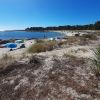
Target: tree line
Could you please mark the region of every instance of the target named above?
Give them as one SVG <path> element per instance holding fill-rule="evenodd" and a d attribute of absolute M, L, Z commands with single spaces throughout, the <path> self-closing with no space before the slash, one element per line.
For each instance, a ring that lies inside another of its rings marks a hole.
<path fill-rule="evenodd" d="M 24 30 L 29 31 L 43 31 L 56 30 L 100 30 L 100 21 L 95 22 L 94 24 L 82 25 L 76 25 L 70 26 L 72 25 L 61 26 L 59 26 L 55 27 L 57 26 L 53 27 L 33 27 L 27 28 Z"/>

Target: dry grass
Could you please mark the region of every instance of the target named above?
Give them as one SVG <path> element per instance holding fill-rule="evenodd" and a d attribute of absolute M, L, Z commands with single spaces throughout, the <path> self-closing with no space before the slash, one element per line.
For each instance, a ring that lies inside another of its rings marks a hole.
<path fill-rule="evenodd" d="M 84 38 L 91 40 L 97 40 L 97 36 L 94 34 L 85 34 L 81 37 Z"/>
<path fill-rule="evenodd" d="M 38 43 L 37 43 L 31 46 L 28 50 L 29 53 L 37 53 L 49 51 L 53 50 L 56 46 L 57 45 L 56 41 L 46 41 L 48 42 Z"/>
<path fill-rule="evenodd" d="M 0 60 L 0 69 L 4 68 L 2 69 L 4 69 L 9 65 L 14 62 L 15 59 L 13 59 L 15 58 L 9 55 L 6 54 L 4 55 L 3 56 Z"/>
<path fill-rule="evenodd" d="M 42 43 L 46 42 L 46 41 L 42 39 L 38 39 L 37 38 L 36 43 Z"/>
<path fill-rule="evenodd" d="M 42 44 L 35 44 L 31 46 L 28 50 L 29 53 L 36 53 L 45 52 L 46 50 L 46 46 Z"/>
<path fill-rule="evenodd" d="M 85 34 L 82 36 L 73 36 L 69 37 L 63 41 L 59 41 L 61 40 L 57 41 L 53 40 L 54 41 L 44 40 L 42 39 L 36 40 L 36 44 L 32 45 L 28 50 L 29 53 L 37 53 L 49 51 L 57 48 L 64 48 L 71 45 L 88 45 L 91 41 L 92 40 L 97 40 L 97 38 L 96 34 Z M 83 50 L 81 51 L 85 52 L 87 51 Z"/>
<path fill-rule="evenodd" d="M 89 41 L 92 40 L 97 40 L 97 35 L 95 34 L 84 34 L 81 36 L 76 36 L 68 37 L 67 42 L 67 44 L 72 45 L 73 43 L 73 45 L 77 44 L 81 45 L 85 45 L 89 44 Z"/>
<path fill-rule="evenodd" d="M 73 37 L 68 37 L 67 41 L 67 45 L 68 43 L 69 45 L 75 43 L 79 41 L 79 37 L 71 36 Z"/>
<path fill-rule="evenodd" d="M 98 100 L 100 99 L 99 95 L 96 91 L 98 88 L 97 83 L 98 85 L 98 81 L 96 81 L 94 77 L 90 78 L 86 78 L 89 73 L 85 71 L 84 74 L 77 74 L 76 71 L 77 68 L 81 68 L 82 71 L 84 71 L 86 65 L 86 69 L 88 67 L 86 63 L 87 63 L 87 59 L 79 58 L 73 56 L 67 55 L 61 57 L 61 58 L 57 56 L 53 56 L 52 59 L 49 59 L 49 57 L 39 56 L 36 55 L 31 58 L 29 63 L 27 64 L 20 64 L 16 63 L 12 65 L 7 69 L 1 73 L 0 71 L 0 75 L 3 77 L 0 77 L 0 90 L 1 88 L 0 95 L 0 100 L 9 100 L 7 99 L 14 100 L 14 99 L 18 100 L 22 99 L 22 98 L 26 100 L 35 100 L 33 99 L 40 100 L 45 100 L 49 99 L 58 100 L 75 100 L 76 97 L 76 100 L 93 100 L 98 98 Z M 79 83 L 83 80 L 86 84 L 83 86 Z M 15 91 L 15 87 L 19 87 L 16 89 Z M 73 76 L 77 76 L 76 78 Z M 83 95 L 84 97 L 80 96 Z M 87 96 L 90 95 L 90 97 Z M 45 62 L 46 60 L 46 64 Z"/>
<path fill-rule="evenodd" d="M 94 72 L 96 75 L 97 76 L 99 76 L 100 78 L 100 45 L 97 49 L 96 47 L 96 51 L 94 51 L 94 56 L 96 57 L 92 60 L 94 67 L 92 68 Z"/>

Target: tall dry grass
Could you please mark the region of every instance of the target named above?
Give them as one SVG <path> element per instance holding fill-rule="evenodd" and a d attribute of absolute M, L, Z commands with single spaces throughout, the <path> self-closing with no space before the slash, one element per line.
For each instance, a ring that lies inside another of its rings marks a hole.
<path fill-rule="evenodd" d="M 0 69 L 5 69 L 8 65 L 12 64 L 15 60 L 14 57 L 11 56 L 7 54 L 4 54 L 2 58 L 0 60 Z"/>
<path fill-rule="evenodd" d="M 92 59 L 93 65 L 94 65 L 92 69 L 93 69 L 93 70 L 97 77 L 98 75 L 100 78 L 100 46 L 97 48 L 96 49 L 94 52 L 94 56 L 95 56 L 93 60 Z"/>
<path fill-rule="evenodd" d="M 28 53 L 37 53 L 49 51 L 53 50 L 57 45 L 57 42 L 55 41 L 47 41 L 40 43 L 41 42 L 37 43 L 36 43 L 33 45 L 28 49 Z"/>

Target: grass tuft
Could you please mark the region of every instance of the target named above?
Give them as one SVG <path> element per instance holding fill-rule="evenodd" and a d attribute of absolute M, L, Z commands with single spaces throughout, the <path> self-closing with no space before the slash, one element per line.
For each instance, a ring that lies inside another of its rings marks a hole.
<path fill-rule="evenodd" d="M 92 61 L 94 65 L 93 70 L 95 72 L 96 76 L 100 76 L 100 45 L 97 49 L 96 47 L 96 51 L 94 51 L 94 56 L 95 56 L 93 60 Z"/>
<path fill-rule="evenodd" d="M 6 54 L 4 54 L 2 58 L 0 60 L 0 69 L 2 69 L 3 67 L 3 69 L 7 67 L 9 65 L 14 62 L 15 59 L 11 56 Z"/>

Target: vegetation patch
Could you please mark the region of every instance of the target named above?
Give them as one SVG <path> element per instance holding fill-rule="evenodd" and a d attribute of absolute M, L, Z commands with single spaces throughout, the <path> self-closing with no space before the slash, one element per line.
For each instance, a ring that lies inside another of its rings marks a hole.
<path fill-rule="evenodd" d="M 97 76 L 99 76 L 100 78 L 100 45 L 97 49 L 96 47 L 96 51 L 94 51 L 94 56 L 95 56 L 93 60 L 92 59 L 94 66 L 93 68 L 92 68 L 94 72 L 96 75 Z"/>
<path fill-rule="evenodd" d="M 74 36 L 70 36 L 72 37 L 68 37 L 67 42 L 69 45 L 75 43 L 79 41 L 79 38 Z"/>
<path fill-rule="evenodd" d="M 30 60 L 29 58 L 29 63 L 25 64 L 16 63 L 16 62 L 6 68 L 5 70 L 1 71 L 0 72 L 0 100 L 8 100 L 8 99 L 12 100 L 16 99 L 17 100 L 23 99 L 32 100 L 36 99 L 38 100 L 51 99 L 53 98 L 55 100 L 74 100 L 75 97 L 76 99 L 77 100 L 89 100 L 100 99 L 100 97 L 98 93 L 99 89 L 98 87 L 99 81 L 93 76 L 91 76 L 89 70 L 87 72 L 87 70 L 89 66 L 87 63 L 87 59 L 79 58 L 73 56 L 67 55 L 61 56 L 63 57 L 53 56 L 44 56 L 34 55 Z M 82 86 L 81 82 L 85 82 L 84 83 Z"/>
<path fill-rule="evenodd" d="M 0 60 L 0 69 L 5 69 L 6 67 L 7 66 L 14 62 L 15 59 L 13 59 L 15 58 L 9 55 L 6 54 L 4 55 L 3 56 Z"/>
<path fill-rule="evenodd" d="M 46 42 L 40 43 L 36 43 L 29 48 L 28 51 L 30 53 L 37 53 L 49 51 L 53 50 L 57 45 L 56 41 L 48 41 Z"/>
<path fill-rule="evenodd" d="M 94 34 L 85 34 L 81 37 L 84 38 L 91 40 L 97 40 L 97 36 Z"/>

